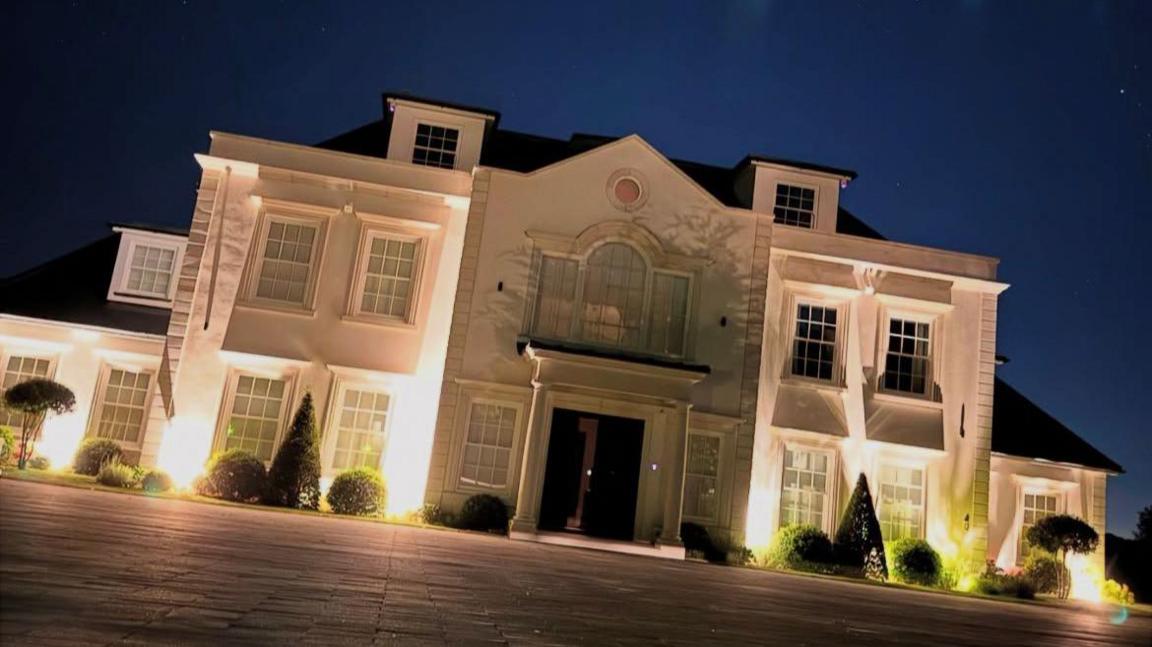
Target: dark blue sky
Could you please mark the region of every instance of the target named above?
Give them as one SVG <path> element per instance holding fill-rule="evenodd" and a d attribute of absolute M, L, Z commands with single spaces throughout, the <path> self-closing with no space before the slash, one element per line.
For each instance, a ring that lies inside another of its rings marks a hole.
<path fill-rule="evenodd" d="M 507 128 L 558 136 L 575 131 L 617 134 L 637 132 L 670 156 L 728 165 L 751 151 L 857 169 L 861 176 L 843 195 L 844 204 L 893 239 L 1000 256 L 1001 278 L 1014 286 L 1001 298 L 999 350 L 1013 359 L 999 373 L 1129 469 L 1110 483 L 1108 528 L 1129 533 L 1139 508 L 1152 502 L 1152 436 L 1145 407 L 1152 401 L 1152 346 L 1142 334 L 1152 316 L 1148 242 L 1152 227 L 1152 1 L 831 2 L 571 3 L 506 8 L 495 3 L 212 2 L 5 2 L 0 10 L 1 122 L 9 125 L 0 168 L 0 275 L 9 274 L 101 235 L 110 219 L 185 225 L 190 218 L 198 173 L 192 154 L 206 149 L 210 128 L 301 143 L 314 142 L 379 117 L 382 90 L 400 90 L 498 109 Z"/>

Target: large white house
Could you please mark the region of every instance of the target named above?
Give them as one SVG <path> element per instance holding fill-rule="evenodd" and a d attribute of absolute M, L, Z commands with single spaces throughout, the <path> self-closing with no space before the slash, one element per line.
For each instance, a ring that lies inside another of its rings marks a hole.
<path fill-rule="evenodd" d="M 187 232 L 119 223 L 106 239 L 7 280 L 0 287 L 0 359 L 5 387 L 31 376 L 50 376 L 72 388 L 80 400 L 75 413 L 48 419 L 41 451 L 63 465 L 83 436 L 113 437 L 142 465 L 157 464 L 187 482 L 214 451 L 242 447 L 269 461 L 303 393 L 313 393 L 322 425 L 325 474 L 356 466 L 379 467 L 389 483 L 389 511 L 400 514 L 430 504 L 454 511 L 473 493 L 494 493 L 514 509 L 511 537 L 563 543 L 602 542 L 621 549 L 679 557 L 681 522 L 694 522 L 736 545 L 763 547 L 781 524 L 812 523 L 831 533 L 859 474 L 868 476 L 885 539 L 923 536 L 949 559 L 1014 565 L 1023 558 L 1022 531 L 1044 515 L 1067 511 L 1104 530 L 1106 479 L 1122 469 L 995 377 L 997 301 L 1003 290 L 996 259 L 888 241 L 840 206 L 854 171 L 752 155 L 729 168 L 669 159 L 639 136 L 547 138 L 500 129 L 497 112 L 389 94 L 382 119 L 311 147 L 213 132 Z M 1101 570 L 1102 550 L 1086 563 Z"/>

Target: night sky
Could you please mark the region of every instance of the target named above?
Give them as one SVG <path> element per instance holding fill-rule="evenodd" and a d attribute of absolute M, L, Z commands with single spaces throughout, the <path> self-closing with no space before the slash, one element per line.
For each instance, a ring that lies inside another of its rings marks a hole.
<path fill-rule="evenodd" d="M 210 2 L 180 2 L 3 2 L 0 117 L 7 124 L 0 187 L 0 275 L 11 274 L 105 234 L 107 221 L 141 221 L 183 226 L 190 220 L 198 172 L 192 153 L 207 150 L 209 129 L 311 144 L 379 117 L 383 90 L 398 90 L 500 110 L 505 128 L 563 137 L 574 131 L 618 135 L 637 132 L 669 156 L 731 166 L 750 151 L 856 169 L 861 175 L 843 194 L 842 203 L 892 239 L 1002 257 L 1000 279 L 1013 284 L 1001 299 L 998 350 L 1012 359 L 999 373 L 1127 468 L 1128 474 L 1110 480 L 1108 527 L 1128 535 L 1139 508 L 1152 503 L 1152 436 L 1145 407 L 1152 401 L 1152 346 L 1144 332 L 1150 320 L 1152 198 L 1152 2 L 783 2 L 619 3 L 567 2 L 554 8 L 500 7 L 498 3 Z"/>

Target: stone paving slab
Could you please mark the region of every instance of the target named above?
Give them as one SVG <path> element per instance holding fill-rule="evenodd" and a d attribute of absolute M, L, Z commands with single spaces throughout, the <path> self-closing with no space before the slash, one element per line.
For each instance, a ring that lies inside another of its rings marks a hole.
<path fill-rule="evenodd" d="M 1152 618 L 1137 615 L 1115 625 L 1110 611 L 1028 605 L 923 593 L 808 577 L 515 542 L 503 538 L 119 494 L 0 479 L 0 645 L 612 645 L 840 645 L 1040 645 L 1045 644 L 1152 645 Z"/>

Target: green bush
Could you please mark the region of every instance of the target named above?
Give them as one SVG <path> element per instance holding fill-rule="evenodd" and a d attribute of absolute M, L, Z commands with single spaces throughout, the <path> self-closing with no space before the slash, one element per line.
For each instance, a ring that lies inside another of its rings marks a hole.
<path fill-rule="evenodd" d="M 173 481 L 169 474 L 162 470 L 158 469 L 152 469 L 145 473 L 141 480 L 142 489 L 147 492 L 156 493 L 167 492 L 173 488 Z"/>
<path fill-rule="evenodd" d="M 836 533 L 834 543 L 834 551 L 837 562 L 851 569 L 857 569 L 868 578 L 886 580 L 888 574 L 881 530 L 874 508 L 866 477 L 861 473 Z"/>
<path fill-rule="evenodd" d="M 1101 591 L 1103 600 L 1111 603 L 1125 606 L 1129 606 L 1135 603 L 1135 598 L 1134 594 L 1127 585 L 1118 583 L 1114 580 L 1109 579 L 1104 582 Z"/>
<path fill-rule="evenodd" d="M 137 472 L 133 466 L 127 465 L 114 460 L 101 465 L 96 476 L 96 481 L 103 485 L 112 487 L 129 488 L 134 487 L 137 481 Z"/>
<path fill-rule="evenodd" d="M 262 496 L 267 484 L 267 475 L 263 462 L 253 454 L 239 449 L 234 449 L 215 456 L 208 464 L 204 478 L 198 482 L 198 492 L 203 495 L 238 502 L 251 502 Z"/>
<path fill-rule="evenodd" d="M 1022 599 L 1034 599 L 1036 590 L 1032 583 L 1027 577 L 1020 575 L 1009 575 L 1001 573 L 986 573 L 977 580 L 974 591 L 987 595 L 1016 597 Z"/>
<path fill-rule="evenodd" d="M 355 468 L 340 473 L 334 480 L 327 493 L 326 500 L 334 513 L 350 515 L 373 515 L 382 511 L 386 495 L 386 489 L 383 481 L 378 472 L 367 468 Z"/>
<path fill-rule="evenodd" d="M 500 533 L 504 534 L 508 532 L 509 518 L 507 506 L 497 497 L 486 494 L 478 494 L 470 497 L 464 504 L 458 517 L 458 526 L 465 529 Z"/>
<path fill-rule="evenodd" d="M 41 455 L 32 457 L 27 463 L 27 466 L 32 469 L 41 470 L 46 470 L 50 468 L 51 464 L 50 459 Z"/>
<path fill-rule="evenodd" d="M 939 555 L 927 541 L 921 539 L 905 538 L 893 542 L 889 548 L 889 564 L 894 581 L 925 586 L 935 586 L 940 580 L 942 568 L 942 563 Z"/>
<path fill-rule="evenodd" d="M 119 444 L 113 440 L 102 438 L 88 438 L 83 441 L 75 453 L 73 461 L 73 469 L 76 473 L 85 475 L 96 476 L 104 464 L 112 462 L 119 462 L 122 457 L 122 450 Z"/>
<path fill-rule="evenodd" d="M 833 549 L 830 541 L 824 532 L 812 525 L 789 525 L 778 530 L 771 541 L 767 555 L 767 561 L 770 566 L 802 570 L 827 570 L 820 567 L 834 561 Z"/>
<path fill-rule="evenodd" d="M 1024 574 L 1032 583 L 1037 593 L 1056 593 L 1062 581 L 1069 576 L 1067 569 L 1060 560 L 1051 555 L 1041 553 L 1030 555 L 1027 559 L 1023 570 Z"/>
<path fill-rule="evenodd" d="M 311 394 L 306 392 L 300 406 L 295 415 L 287 437 L 277 451 L 268 474 L 268 486 L 262 501 L 268 505 L 315 510 L 319 508 L 320 496 L 320 463 L 317 428 Z"/>
<path fill-rule="evenodd" d="M 6 426 L 0 426 L 0 465 L 7 464 L 18 451 L 15 438 L 10 428 Z"/>
<path fill-rule="evenodd" d="M 681 539 L 685 549 L 688 554 L 702 558 L 713 563 L 725 563 L 728 557 L 727 542 L 718 541 L 711 537 L 706 528 L 698 524 L 690 522 L 681 523 L 680 533 Z"/>

